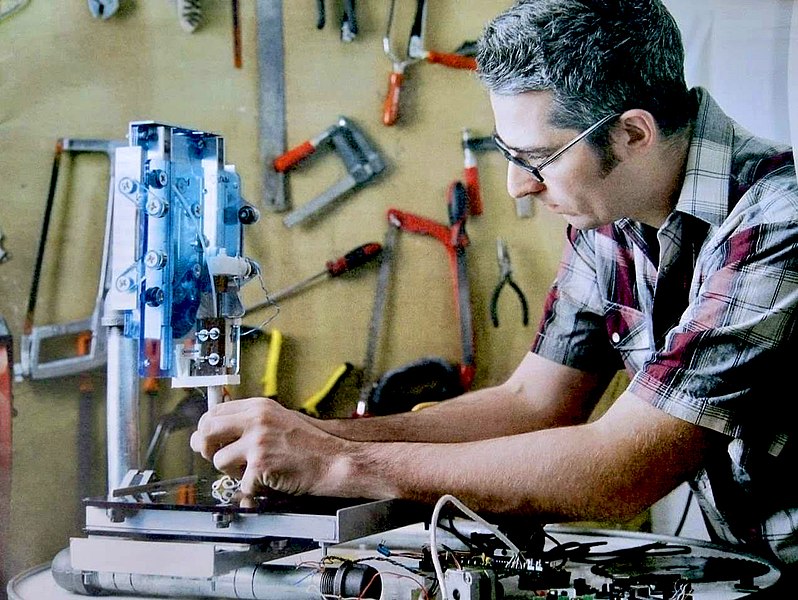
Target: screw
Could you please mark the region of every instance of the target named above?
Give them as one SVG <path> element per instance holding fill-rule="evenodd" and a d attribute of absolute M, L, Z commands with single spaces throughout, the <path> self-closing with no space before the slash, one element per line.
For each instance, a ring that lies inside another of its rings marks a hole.
<path fill-rule="evenodd" d="M 163 202 L 155 198 L 150 198 L 147 202 L 145 208 L 146 212 L 151 216 L 156 217 L 161 217 L 165 214 L 166 210 L 166 204 Z"/>
<path fill-rule="evenodd" d="M 137 183 L 130 178 L 126 177 L 119 181 L 119 190 L 124 194 L 131 194 L 135 192 L 137 188 Z"/>
<path fill-rule="evenodd" d="M 118 291 L 125 292 L 130 291 L 133 286 L 133 282 L 131 278 L 125 275 L 121 275 L 123 276 L 118 277 L 115 283 L 115 285 Z"/>
<path fill-rule="evenodd" d="M 147 267 L 160 270 L 163 269 L 166 264 L 167 258 L 165 253 L 160 251 L 155 250 L 151 250 L 146 253 L 144 258 L 144 262 Z"/>

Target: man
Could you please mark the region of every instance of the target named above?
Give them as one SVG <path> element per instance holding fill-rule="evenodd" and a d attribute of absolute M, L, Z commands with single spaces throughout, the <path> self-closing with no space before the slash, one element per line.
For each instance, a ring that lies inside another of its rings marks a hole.
<path fill-rule="evenodd" d="M 798 560 L 798 498 L 784 480 L 796 466 L 795 404 L 779 385 L 795 355 L 795 308 L 798 297 L 798 190 L 789 151 L 753 137 L 724 115 L 705 89 L 687 90 L 683 75 L 683 50 L 677 26 L 659 0 L 526 0 L 491 21 L 479 43 L 479 74 L 490 91 L 498 146 L 509 160 L 508 187 L 511 196 L 531 195 L 568 222 L 568 244 L 531 351 L 504 384 L 472 392 L 416 413 L 352 420 L 315 421 L 261 397 L 218 405 L 203 417 L 191 445 L 223 472 L 240 477 L 246 495 L 268 487 L 292 493 L 432 501 L 452 493 L 473 509 L 537 515 L 544 521 L 629 519 L 685 481 L 692 481 L 713 536 L 787 563 Z M 628 371 L 632 383 L 600 418 L 588 420 L 607 383 L 620 367 Z"/>

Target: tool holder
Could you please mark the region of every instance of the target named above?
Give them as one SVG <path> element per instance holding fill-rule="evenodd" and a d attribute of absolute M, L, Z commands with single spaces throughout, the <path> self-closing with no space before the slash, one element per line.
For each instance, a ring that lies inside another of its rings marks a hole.
<path fill-rule="evenodd" d="M 340 198 L 352 191 L 373 181 L 375 177 L 385 169 L 385 162 L 376 148 L 350 119 L 340 116 L 335 124 L 329 127 L 317 136 L 291 149 L 274 160 L 273 167 L 280 174 L 294 168 L 305 158 L 325 147 L 333 150 L 343 161 L 347 174 L 324 192 L 306 203 L 302 206 L 289 212 L 283 220 L 284 225 L 290 228 L 317 216 Z"/>

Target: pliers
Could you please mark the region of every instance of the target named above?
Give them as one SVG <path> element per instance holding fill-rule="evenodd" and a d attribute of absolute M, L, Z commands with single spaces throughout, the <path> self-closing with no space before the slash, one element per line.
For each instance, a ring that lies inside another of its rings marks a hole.
<path fill-rule="evenodd" d="M 490 313 L 494 328 L 499 326 L 497 306 L 500 294 L 505 285 L 509 285 L 514 291 L 518 297 L 521 305 L 523 326 L 527 326 L 529 319 L 527 299 L 517 284 L 512 277 L 512 268 L 506 242 L 501 238 L 497 238 L 497 255 L 500 272 L 500 277 L 499 281 L 494 288 L 490 304 Z"/>

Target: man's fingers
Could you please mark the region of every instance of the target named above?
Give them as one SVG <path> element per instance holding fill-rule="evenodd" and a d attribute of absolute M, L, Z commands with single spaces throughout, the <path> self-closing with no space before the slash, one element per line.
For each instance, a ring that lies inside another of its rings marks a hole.
<path fill-rule="evenodd" d="M 247 464 L 245 443 L 240 439 L 217 450 L 212 457 L 212 461 L 215 468 L 221 472 L 235 478 L 241 478 L 244 467 Z"/>
<path fill-rule="evenodd" d="M 274 400 L 263 397 L 254 397 L 244 399 L 227 401 L 219 403 L 210 408 L 207 414 L 214 416 L 219 416 L 236 414 L 261 407 L 275 402 Z"/>
<path fill-rule="evenodd" d="M 210 460 L 219 448 L 228 444 L 240 438 L 245 430 L 248 420 L 240 414 L 216 416 L 207 413 L 200 418 L 197 431 L 193 433 L 190 439 L 191 449 L 201 454 L 206 460 Z"/>
<path fill-rule="evenodd" d="M 247 463 L 240 481 L 240 491 L 246 496 L 255 496 L 260 491 L 267 487 L 268 487 L 268 482 L 262 480 L 263 473 L 251 463 Z"/>

